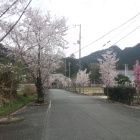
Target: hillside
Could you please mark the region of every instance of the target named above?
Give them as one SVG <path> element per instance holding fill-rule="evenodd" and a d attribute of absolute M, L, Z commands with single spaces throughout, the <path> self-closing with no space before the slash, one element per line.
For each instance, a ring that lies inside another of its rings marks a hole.
<path fill-rule="evenodd" d="M 138 44 L 133 47 L 128 47 L 123 50 L 122 50 L 117 46 L 113 46 L 107 49 L 99 51 L 97 51 L 93 53 L 92 53 L 89 55 L 82 58 L 81 59 L 82 63 L 88 63 L 86 64 L 94 63 L 98 63 L 97 59 L 101 57 L 101 53 L 102 55 L 105 51 L 110 50 L 115 50 L 113 51 L 117 54 L 117 58 L 119 58 L 119 61 L 117 63 L 117 67 L 118 65 L 117 69 L 124 69 L 124 64 L 128 64 L 128 68 L 131 70 L 133 69 L 133 65 L 134 65 L 136 60 L 139 60 L 140 62 L 140 43 Z"/>

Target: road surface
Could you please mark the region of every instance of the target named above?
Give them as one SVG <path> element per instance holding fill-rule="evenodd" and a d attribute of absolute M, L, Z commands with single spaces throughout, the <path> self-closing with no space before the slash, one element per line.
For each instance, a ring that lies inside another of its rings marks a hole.
<path fill-rule="evenodd" d="M 51 95 L 51 99 L 50 106 L 47 116 L 47 123 L 43 133 L 43 140 L 139 140 L 140 138 L 140 110 L 132 108 L 122 104 L 114 102 L 108 101 L 99 97 L 81 95 L 62 90 L 55 89 L 51 89 L 50 91 Z"/>

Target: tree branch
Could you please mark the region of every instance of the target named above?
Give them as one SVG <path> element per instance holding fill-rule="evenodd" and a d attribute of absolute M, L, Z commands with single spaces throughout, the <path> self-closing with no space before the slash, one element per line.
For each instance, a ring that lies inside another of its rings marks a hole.
<path fill-rule="evenodd" d="M 11 6 L 7 8 L 0 16 L 0 19 L 7 11 L 11 10 L 9 9 L 13 7 L 12 6 L 16 4 L 18 1 L 19 0 L 15 0 L 12 4 L 13 5 L 9 5 Z"/>
<path fill-rule="evenodd" d="M 24 9 L 22 13 L 19 18 L 15 23 L 9 30 L 0 40 L 0 42 L 6 37 L 8 37 L 6 36 L 10 33 L 20 20 L 28 7 L 30 4 L 32 0 L 30 0 L 26 7 Z"/>

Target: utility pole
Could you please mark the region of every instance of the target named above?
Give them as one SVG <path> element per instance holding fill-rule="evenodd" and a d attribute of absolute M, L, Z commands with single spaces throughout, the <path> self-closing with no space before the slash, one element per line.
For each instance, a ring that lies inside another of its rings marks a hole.
<path fill-rule="evenodd" d="M 67 70 L 66 63 L 67 60 L 66 59 L 66 54 L 65 53 L 64 64 L 64 69 L 65 81 L 65 89 L 66 87 L 66 70 L 67 72 L 66 68 Z"/>
<path fill-rule="evenodd" d="M 79 70 L 81 70 L 81 23 L 79 26 Z"/>
<path fill-rule="evenodd" d="M 78 39 L 77 44 L 79 44 L 79 70 L 81 70 L 81 24 L 77 25 L 74 26 L 79 26 L 79 41 Z M 81 85 L 79 85 L 79 92 L 81 95 Z"/>
<path fill-rule="evenodd" d="M 125 64 L 125 76 L 129 77 L 128 76 L 128 64 Z M 129 82 L 125 82 L 125 85 L 128 86 L 129 84 Z"/>
<path fill-rule="evenodd" d="M 78 39 L 77 44 L 79 44 L 79 70 L 81 70 L 81 24 L 76 25 L 74 26 L 79 26 L 79 41 Z"/>
<path fill-rule="evenodd" d="M 79 26 L 79 70 L 81 70 L 81 24 L 77 25 Z M 81 84 L 79 87 L 79 92 L 81 95 Z"/>
<path fill-rule="evenodd" d="M 128 76 L 128 64 L 125 64 L 125 76 Z"/>
<path fill-rule="evenodd" d="M 69 67 L 69 79 L 70 77 L 70 67 L 71 63 L 69 62 L 68 61 Z"/>

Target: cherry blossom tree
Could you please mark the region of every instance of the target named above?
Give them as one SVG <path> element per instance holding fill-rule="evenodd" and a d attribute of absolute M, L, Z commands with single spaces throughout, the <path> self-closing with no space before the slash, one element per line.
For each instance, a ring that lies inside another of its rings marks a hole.
<path fill-rule="evenodd" d="M 90 73 L 87 73 L 87 69 L 83 70 L 84 71 L 80 70 L 79 71 L 77 74 L 76 79 L 76 84 L 79 85 L 83 86 L 89 83 L 89 77 Z"/>
<path fill-rule="evenodd" d="M 107 51 L 103 54 L 102 55 L 102 59 L 98 59 L 98 60 L 100 64 L 100 71 L 99 71 L 101 75 L 101 78 L 102 82 L 107 86 L 105 87 L 109 87 L 112 86 L 116 84 L 115 78 L 118 74 L 116 70 L 116 62 L 119 60 L 116 58 L 116 54 L 114 53 L 112 52 L 114 51 Z"/>
<path fill-rule="evenodd" d="M 76 85 L 79 85 L 79 89 L 79 93 L 81 93 L 81 88 L 80 87 L 83 86 L 83 89 L 85 85 L 89 83 L 90 79 L 89 78 L 90 73 L 87 73 L 87 69 L 83 70 L 84 71 L 80 70 L 79 70 L 78 74 L 77 72 L 76 81 Z"/>
<path fill-rule="evenodd" d="M 67 84 L 67 80 L 66 77 L 62 74 L 51 74 L 49 81 L 49 86 L 51 87 L 53 83 L 58 82 L 55 84 L 58 84 L 58 86 L 63 87 L 67 86 L 68 82 Z"/>
<path fill-rule="evenodd" d="M 134 72 L 135 82 L 137 90 L 137 95 L 139 102 L 140 100 L 140 67 L 139 62 L 140 61 L 136 60 L 136 64 L 134 66 Z"/>
<path fill-rule="evenodd" d="M 51 73 L 55 73 L 54 72 L 59 66 L 61 56 L 62 58 L 63 52 L 62 54 L 60 48 L 64 48 L 67 42 L 64 39 L 65 33 L 67 30 L 66 22 L 65 18 L 51 18 L 51 16 L 49 12 L 48 11 L 47 15 L 43 15 L 40 10 L 31 8 L 25 13 L 25 17 L 22 22 L 18 23 L 18 25 L 13 29 L 9 35 L 9 39 L 14 45 L 14 47 L 11 47 L 10 56 L 12 53 L 12 55 L 15 59 L 19 59 L 23 62 L 26 67 L 26 70 L 29 72 L 33 79 L 37 89 L 38 97 L 37 101 L 35 102 L 44 102 L 44 88 L 45 88 Z"/>
<path fill-rule="evenodd" d="M 0 38 L 0 42 L 4 40 L 7 36 L 14 28 L 18 23 L 22 17 L 29 6 L 32 0 L 13 0 L 15 1 L 11 0 L 1 0 L 0 3 L 0 32 L 1 30 Z"/>
<path fill-rule="evenodd" d="M 134 73 L 136 86 L 139 90 L 140 88 L 140 67 L 139 62 L 140 61 L 136 60 L 136 64 L 134 66 Z"/>

